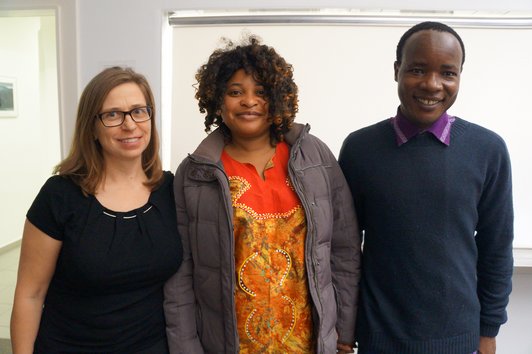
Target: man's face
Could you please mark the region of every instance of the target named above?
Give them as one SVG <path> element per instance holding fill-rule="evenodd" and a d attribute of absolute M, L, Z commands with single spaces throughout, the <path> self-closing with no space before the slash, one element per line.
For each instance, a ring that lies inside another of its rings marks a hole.
<path fill-rule="evenodd" d="M 406 42 L 404 46 L 401 61 L 394 64 L 395 80 L 398 84 L 398 93 L 401 103 L 400 108 L 403 115 L 412 123 L 422 128 L 430 127 L 439 117 L 451 107 L 456 100 L 459 88 L 462 58 L 462 51 L 458 40 L 450 33 L 433 30 L 422 30 L 412 35 Z"/>

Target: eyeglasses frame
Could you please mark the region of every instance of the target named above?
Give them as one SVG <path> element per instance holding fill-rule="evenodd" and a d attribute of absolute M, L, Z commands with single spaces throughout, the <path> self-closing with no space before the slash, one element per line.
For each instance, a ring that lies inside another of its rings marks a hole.
<path fill-rule="evenodd" d="M 147 105 L 145 106 L 136 107 L 128 111 L 123 111 L 115 110 L 98 113 L 96 116 L 98 117 L 104 127 L 109 127 L 107 128 L 116 127 L 123 125 L 128 114 L 135 123 L 140 123 L 145 122 L 151 120 L 153 111 L 152 112 L 152 107 L 148 105 Z M 106 125 L 103 120 L 103 115 L 107 113 L 112 113 L 110 112 L 122 113 L 123 115 L 122 122 L 121 120 L 120 124 L 114 125 Z M 132 115 L 133 110 L 141 109 L 143 108 L 147 109 L 148 115 L 148 119 L 139 121 L 135 120 L 135 119 Z"/>

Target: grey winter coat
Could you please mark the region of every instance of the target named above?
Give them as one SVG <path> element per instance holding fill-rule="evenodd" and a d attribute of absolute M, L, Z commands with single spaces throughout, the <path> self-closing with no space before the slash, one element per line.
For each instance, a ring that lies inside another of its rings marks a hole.
<path fill-rule="evenodd" d="M 239 346 L 235 310 L 234 295 L 236 288 L 234 255 L 233 212 L 228 180 L 220 160 L 224 142 L 221 132 L 216 130 L 203 140 L 195 152 L 184 159 L 176 172 L 174 187 L 177 210 L 178 227 L 182 238 L 184 252 L 182 265 L 176 274 L 166 283 L 164 308 L 167 322 L 167 334 L 171 353 L 199 354 L 204 353 L 239 353 Z M 334 156 L 323 142 L 308 133 L 309 126 L 295 124 L 284 138 L 290 146 L 289 175 L 305 211 L 307 226 L 307 234 L 305 248 L 305 261 L 310 295 L 312 300 L 314 332 L 317 343 L 317 353 L 336 353 L 337 342 L 353 344 L 360 272 L 360 238 L 350 191 Z"/>

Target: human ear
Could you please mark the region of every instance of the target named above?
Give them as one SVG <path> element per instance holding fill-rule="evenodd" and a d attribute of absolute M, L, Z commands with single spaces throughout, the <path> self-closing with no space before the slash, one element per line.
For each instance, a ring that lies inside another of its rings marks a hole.
<path fill-rule="evenodd" d="M 401 63 L 399 61 L 395 61 L 394 64 L 394 79 L 397 83 L 398 79 L 398 74 L 399 68 Z"/>

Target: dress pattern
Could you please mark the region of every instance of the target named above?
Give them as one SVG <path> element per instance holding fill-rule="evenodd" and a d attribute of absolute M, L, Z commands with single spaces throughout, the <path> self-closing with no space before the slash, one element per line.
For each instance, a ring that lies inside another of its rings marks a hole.
<path fill-rule="evenodd" d="M 305 214 L 300 202 L 289 180 L 287 168 L 289 149 L 287 144 L 279 143 L 276 148 L 276 152 L 264 172 L 265 180 L 261 178 L 253 165 L 237 162 L 224 152 L 221 158 L 230 183 L 234 216 L 235 256 L 237 287 L 235 295 L 238 328 L 241 353 L 309 353 L 313 351 L 311 308 L 304 259 L 304 250 L 306 230 Z"/>

